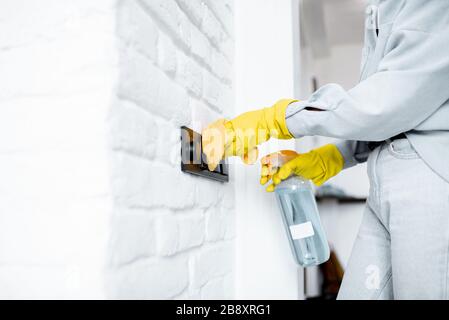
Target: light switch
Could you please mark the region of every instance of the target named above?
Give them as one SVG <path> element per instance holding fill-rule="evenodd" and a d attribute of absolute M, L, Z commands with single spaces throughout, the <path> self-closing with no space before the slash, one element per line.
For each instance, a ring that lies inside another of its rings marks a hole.
<path fill-rule="evenodd" d="M 181 170 L 188 173 L 223 182 L 229 182 L 229 171 L 227 161 L 221 161 L 220 163 L 214 171 L 209 171 L 206 161 L 206 158 L 202 150 L 201 134 L 200 134 L 185 126 L 181 126 Z"/>

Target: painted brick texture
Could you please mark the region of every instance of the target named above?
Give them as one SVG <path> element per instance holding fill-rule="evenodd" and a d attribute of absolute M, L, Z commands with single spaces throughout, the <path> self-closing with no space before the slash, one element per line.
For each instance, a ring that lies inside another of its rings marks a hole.
<path fill-rule="evenodd" d="M 129 242 L 136 242 L 132 231 L 122 231 L 135 225 L 136 232 L 145 238 L 150 229 L 153 238 L 144 243 L 117 248 L 114 244 L 109 274 L 109 287 L 112 298 L 132 297 L 137 298 L 221 298 L 232 297 L 234 218 L 233 184 L 222 184 L 183 174 L 179 169 L 179 126 L 204 119 L 217 117 L 232 113 L 233 103 L 233 21 L 232 2 L 211 0 L 140 0 L 142 1 L 120 1 L 117 10 L 117 32 L 119 39 L 119 78 L 116 95 L 118 100 L 110 115 L 111 122 L 113 190 L 114 203 L 118 206 L 113 215 L 120 217 L 111 227 L 118 232 L 117 237 L 131 236 Z M 126 227 L 122 220 L 128 221 Z"/>
<path fill-rule="evenodd" d="M 32 5 L 26 0 L 6 0 L 0 7 L 0 212 L 0 298 L 122 298 L 126 299 L 179 298 L 233 298 L 235 218 L 233 183 L 224 184 L 184 174 L 179 169 L 179 125 L 190 125 L 198 129 L 205 121 L 233 114 L 233 0 L 108 0 L 90 1 L 48 0 Z"/>

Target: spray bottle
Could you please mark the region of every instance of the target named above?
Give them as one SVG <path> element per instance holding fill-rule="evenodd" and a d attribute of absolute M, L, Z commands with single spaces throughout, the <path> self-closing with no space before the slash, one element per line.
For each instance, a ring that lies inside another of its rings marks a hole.
<path fill-rule="evenodd" d="M 299 176 L 291 176 L 276 186 L 275 193 L 282 218 L 295 262 L 304 267 L 318 265 L 328 260 L 330 255 L 329 247 L 325 233 L 322 227 L 315 198 L 314 196 L 312 182 Z M 290 157 L 278 157 L 278 166 L 283 165 L 282 160 Z"/>

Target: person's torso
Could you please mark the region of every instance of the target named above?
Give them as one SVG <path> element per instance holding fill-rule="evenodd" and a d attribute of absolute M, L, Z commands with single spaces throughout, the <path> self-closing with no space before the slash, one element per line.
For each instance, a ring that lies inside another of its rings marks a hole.
<path fill-rule="evenodd" d="M 438 32 L 447 26 L 449 11 L 448 0 L 369 0 L 365 13 L 365 41 L 362 54 L 360 82 L 377 72 L 382 58 L 387 54 L 386 49 L 389 38 L 394 30 L 405 29 L 434 33 Z M 412 130 L 406 133 L 407 137 L 420 155 L 436 172 L 449 181 L 449 165 L 446 161 L 449 157 L 449 83 L 448 86 L 448 100 L 431 115 Z M 405 92 L 398 92 L 398 94 L 408 94 Z M 442 49 L 448 45 L 442 44 Z M 423 105 L 423 110 L 427 107 Z"/>

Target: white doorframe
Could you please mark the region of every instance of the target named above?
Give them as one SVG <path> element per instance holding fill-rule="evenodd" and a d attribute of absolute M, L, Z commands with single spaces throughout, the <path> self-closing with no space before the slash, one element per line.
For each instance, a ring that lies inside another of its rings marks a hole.
<path fill-rule="evenodd" d="M 297 96 L 295 77 L 298 73 L 294 52 L 299 40 L 299 12 L 294 13 L 294 8 L 299 8 L 299 0 L 239 0 L 235 2 L 236 46 L 235 60 L 236 72 L 236 114 L 270 105 L 282 98 Z M 259 183 L 259 165 L 245 166 L 236 159 L 235 170 L 237 230 L 236 249 L 236 299 L 302 299 L 304 295 L 303 271 L 296 266 L 292 257 L 274 195 L 266 193 Z M 295 148 L 294 140 L 278 143 L 272 141 L 261 148 L 261 155 L 280 148 Z"/>

